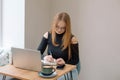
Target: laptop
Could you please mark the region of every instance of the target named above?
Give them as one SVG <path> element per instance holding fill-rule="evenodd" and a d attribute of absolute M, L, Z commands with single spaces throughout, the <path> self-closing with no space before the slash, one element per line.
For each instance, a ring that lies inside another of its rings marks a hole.
<path fill-rule="evenodd" d="M 42 66 L 41 61 L 41 55 L 39 51 L 30 49 L 25 49 L 12 47 L 11 49 L 12 55 L 12 61 L 14 66 L 18 68 L 29 70 L 33 71 L 37 71 L 37 72 L 41 71 L 41 64 Z"/>

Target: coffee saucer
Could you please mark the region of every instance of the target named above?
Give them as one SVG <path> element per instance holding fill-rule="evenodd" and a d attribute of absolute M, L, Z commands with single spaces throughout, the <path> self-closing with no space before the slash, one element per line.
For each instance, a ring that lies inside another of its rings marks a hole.
<path fill-rule="evenodd" d="M 58 74 L 55 72 L 49 75 L 45 75 L 40 72 L 39 73 L 38 72 L 39 76 L 46 78 L 49 78 L 54 77 Z"/>

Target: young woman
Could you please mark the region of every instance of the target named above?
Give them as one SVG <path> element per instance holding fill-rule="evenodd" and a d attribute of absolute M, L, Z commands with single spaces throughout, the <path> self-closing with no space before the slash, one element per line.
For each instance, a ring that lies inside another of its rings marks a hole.
<path fill-rule="evenodd" d="M 71 26 L 70 17 L 67 13 L 63 12 L 62 13 L 58 13 L 55 17 L 53 21 L 52 27 L 50 31 L 46 32 L 43 36 L 42 40 L 38 48 L 38 51 L 39 49 L 42 54 L 43 54 L 47 46 L 48 46 L 48 51 L 47 49 L 48 55 L 47 55 L 43 58 L 46 59 L 48 61 L 54 61 L 54 60 L 56 61 L 58 65 L 63 65 L 68 64 L 77 65 L 79 61 L 79 52 L 78 41 L 75 36 L 71 33 Z"/>

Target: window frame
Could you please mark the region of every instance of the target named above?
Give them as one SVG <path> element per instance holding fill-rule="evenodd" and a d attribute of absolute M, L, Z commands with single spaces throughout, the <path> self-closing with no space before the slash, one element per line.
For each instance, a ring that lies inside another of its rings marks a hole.
<path fill-rule="evenodd" d="M 0 0 L 0 47 L 2 47 L 2 0 Z"/>

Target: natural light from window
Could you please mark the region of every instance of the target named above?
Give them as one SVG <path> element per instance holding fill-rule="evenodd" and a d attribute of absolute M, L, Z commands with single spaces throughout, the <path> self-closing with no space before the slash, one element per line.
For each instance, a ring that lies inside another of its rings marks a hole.
<path fill-rule="evenodd" d="M 24 11 L 25 7 L 25 0 L 2 0 L 2 29 L 1 27 L 2 31 L 2 40 L 1 38 L 2 42 L 2 47 L 13 47 L 11 46 L 18 47 L 22 47 L 23 49 L 24 45 L 24 18 L 25 14 L 24 16 L 25 12 L 24 13 L 25 9 Z"/>
<path fill-rule="evenodd" d="M 2 0 L 0 0 L 0 48 L 2 45 Z"/>

